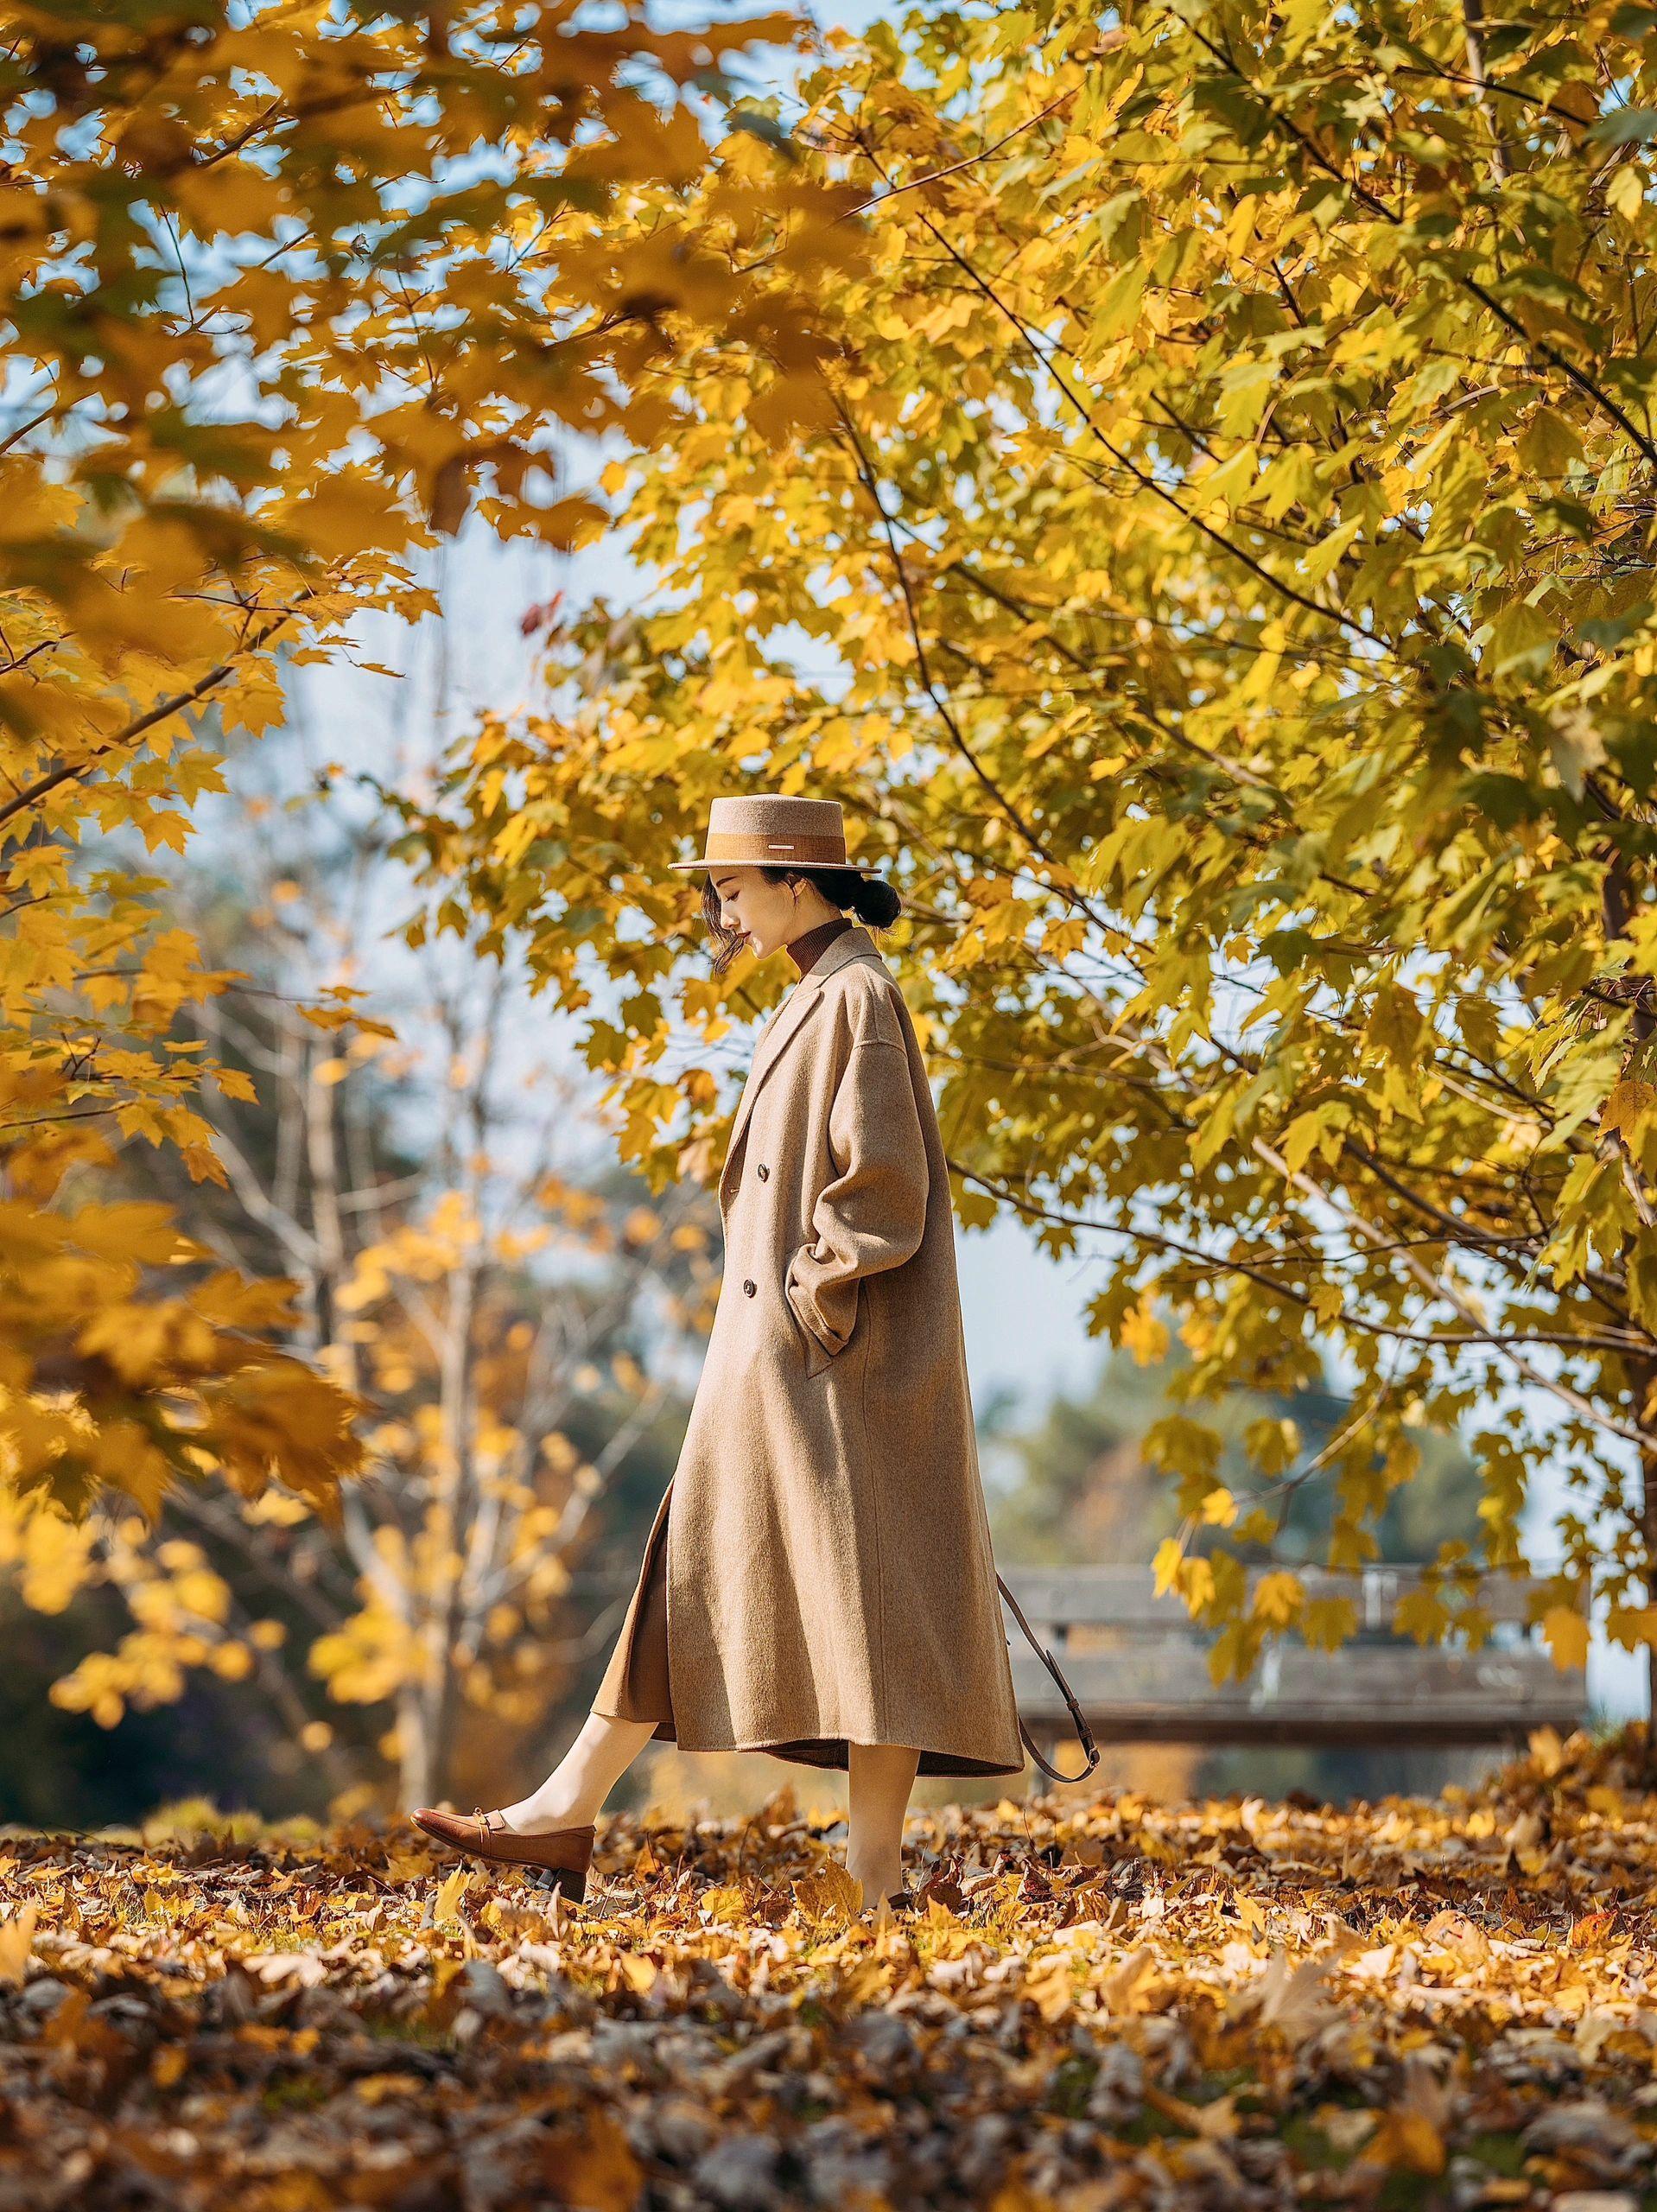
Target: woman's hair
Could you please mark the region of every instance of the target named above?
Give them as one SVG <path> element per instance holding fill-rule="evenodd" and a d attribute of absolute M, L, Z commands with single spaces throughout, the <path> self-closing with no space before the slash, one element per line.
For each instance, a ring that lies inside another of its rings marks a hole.
<path fill-rule="evenodd" d="M 902 899 L 895 888 L 883 879 L 868 876 L 852 868 L 802 870 L 764 864 L 760 873 L 768 882 L 779 882 L 793 875 L 806 875 L 832 906 L 850 912 L 866 926 L 874 929 L 888 928 L 902 912 Z M 710 873 L 703 880 L 702 912 L 715 947 L 712 970 L 718 976 L 729 965 L 742 941 L 741 933 L 726 929 L 721 921 L 721 899 Z"/>

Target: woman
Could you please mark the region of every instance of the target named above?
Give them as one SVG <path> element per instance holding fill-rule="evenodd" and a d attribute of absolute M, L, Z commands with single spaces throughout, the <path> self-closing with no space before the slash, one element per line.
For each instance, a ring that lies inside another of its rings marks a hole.
<path fill-rule="evenodd" d="M 761 959 L 786 946 L 799 976 L 759 1036 L 718 1185 L 727 1260 L 708 1351 L 678 1463 L 656 1516 L 628 1612 L 589 1716 L 562 1763 L 530 1796 L 489 1815 L 414 1814 L 427 1832 L 478 1857 L 534 1867 L 550 1885 L 582 1897 L 598 1815 L 611 1789 L 652 1735 L 690 1750 L 746 1749 L 849 1772 L 848 1868 L 866 1898 L 902 1902 L 903 1820 L 915 1775 L 1021 1773 L 1024 1759 L 976 1451 L 966 1368 L 946 1162 L 924 1065 L 907 1006 L 870 934 L 900 911 L 896 893 L 847 859 L 841 807 L 835 801 L 765 795 L 714 800 L 703 857 L 673 867 L 706 871 L 702 905 L 722 969 L 745 943 Z"/>

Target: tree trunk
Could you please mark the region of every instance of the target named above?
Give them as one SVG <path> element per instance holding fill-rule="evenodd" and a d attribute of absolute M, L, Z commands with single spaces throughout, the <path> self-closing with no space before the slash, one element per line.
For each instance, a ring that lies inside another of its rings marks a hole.
<path fill-rule="evenodd" d="M 402 1810 L 435 1804 L 437 1797 L 432 1742 L 423 1700 L 417 1684 L 407 1683 L 399 1691 L 397 1702 L 397 1721 L 399 1751 L 398 1784 Z"/>

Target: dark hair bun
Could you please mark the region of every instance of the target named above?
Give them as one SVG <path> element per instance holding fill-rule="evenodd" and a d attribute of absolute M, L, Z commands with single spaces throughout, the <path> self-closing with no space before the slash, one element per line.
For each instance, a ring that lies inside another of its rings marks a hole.
<path fill-rule="evenodd" d="M 902 899 L 895 888 L 883 879 L 870 876 L 851 868 L 811 870 L 810 879 L 831 904 L 852 913 L 865 925 L 876 929 L 890 926 L 902 912 Z"/>
<path fill-rule="evenodd" d="M 885 880 L 877 877 L 860 876 L 850 905 L 859 920 L 873 928 L 886 928 L 898 918 L 902 911 L 902 899 L 897 890 Z"/>

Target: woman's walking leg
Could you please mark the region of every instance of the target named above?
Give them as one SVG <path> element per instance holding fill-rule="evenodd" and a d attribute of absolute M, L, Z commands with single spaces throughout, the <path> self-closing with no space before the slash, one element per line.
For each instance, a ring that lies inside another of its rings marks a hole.
<path fill-rule="evenodd" d="M 594 1823 L 607 1796 L 661 1725 L 673 1722 L 669 1670 L 665 1550 L 653 1530 L 636 1591 L 587 1718 L 565 1756 L 538 1789 L 501 1811 L 507 1826 L 522 1834 L 543 1834 L 554 1827 Z M 658 1511 L 657 1529 L 665 1530 L 665 1511 Z"/>
<path fill-rule="evenodd" d="M 847 1864 L 849 1874 L 862 1883 L 865 1909 L 870 1909 L 902 1887 L 902 1834 L 907 1804 L 917 1770 L 919 1752 L 916 1748 L 886 1745 L 868 1745 L 854 1743 L 848 1746 L 849 1815 Z"/>
<path fill-rule="evenodd" d="M 500 1809 L 507 1826 L 520 1834 L 539 1834 L 557 1827 L 594 1824 L 608 1795 L 653 1735 L 656 1724 L 590 1712 L 573 1744 L 547 1779 L 524 1799 Z"/>

